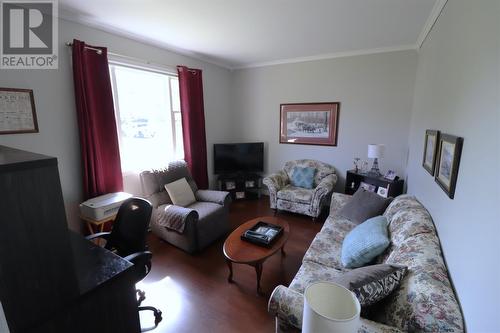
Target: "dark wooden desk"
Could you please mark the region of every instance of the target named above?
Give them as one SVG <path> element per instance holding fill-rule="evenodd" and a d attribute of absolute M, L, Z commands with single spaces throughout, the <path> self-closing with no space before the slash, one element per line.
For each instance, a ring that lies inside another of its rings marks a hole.
<path fill-rule="evenodd" d="M 132 268 L 132 264 L 104 249 L 98 247 L 81 236 L 68 230 L 56 158 L 0 146 L 0 298 L 10 332 L 55 332 L 140 332 Z"/>

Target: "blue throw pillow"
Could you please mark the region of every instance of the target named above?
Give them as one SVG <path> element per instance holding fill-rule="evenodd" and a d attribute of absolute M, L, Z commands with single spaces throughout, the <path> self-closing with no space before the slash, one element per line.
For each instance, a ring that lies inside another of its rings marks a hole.
<path fill-rule="evenodd" d="M 377 256 L 383 252 L 390 244 L 387 228 L 388 223 L 386 218 L 383 216 L 377 216 L 367 220 L 354 228 L 346 236 L 342 244 L 341 261 L 346 268 L 355 268 L 360 267 L 372 261 Z"/>
<path fill-rule="evenodd" d="M 294 167 L 292 171 L 292 176 L 290 181 L 291 181 L 292 186 L 304 188 L 309 189 L 313 189 L 314 177 L 316 169 L 311 167 Z"/>

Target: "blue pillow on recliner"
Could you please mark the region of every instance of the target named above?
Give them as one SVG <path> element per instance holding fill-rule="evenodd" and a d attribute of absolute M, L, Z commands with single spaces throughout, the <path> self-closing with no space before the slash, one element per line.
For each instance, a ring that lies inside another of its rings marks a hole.
<path fill-rule="evenodd" d="M 312 189 L 313 187 L 315 173 L 316 169 L 311 167 L 294 167 L 292 170 L 292 175 L 290 181 L 292 185 L 292 186 L 304 188 L 308 189 Z"/>

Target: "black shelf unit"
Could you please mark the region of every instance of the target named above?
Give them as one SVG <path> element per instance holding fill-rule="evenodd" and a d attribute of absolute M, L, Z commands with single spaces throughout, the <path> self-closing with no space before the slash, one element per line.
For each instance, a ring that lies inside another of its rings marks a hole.
<path fill-rule="evenodd" d="M 219 175 L 217 179 L 218 189 L 222 191 L 230 192 L 233 200 L 246 199 L 253 199 L 261 197 L 262 187 L 262 177 L 257 174 L 251 174 L 239 173 L 237 174 L 233 174 Z"/>
<path fill-rule="evenodd" d="M 393 180 L 386 179 L 382 176 L 378 177 L 376 176 L 372 176 L 367 173 L 356 172 L 352 170 L 347 171 L 345 187 L 345 193 L 351 195 L 355 193 L 358 189 L 361 182 L 364 182 L 376 186 L 375 192 L 380 187 L 388 188 L 388 197 L 395 197 L 403 193 L 404 180 L 397 177 Z"/>

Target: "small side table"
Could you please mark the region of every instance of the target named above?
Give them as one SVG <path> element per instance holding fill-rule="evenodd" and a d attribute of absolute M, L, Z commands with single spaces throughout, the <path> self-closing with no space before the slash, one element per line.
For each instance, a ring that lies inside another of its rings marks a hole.
<path fill-rule="evenodd" d="M 101 220 L 96 220 L 80 215 L 81 219 L 86 222 L 87 227 L 90 233 L 91 234 L 95 233 L 93 226 L 98 228 L 98 232 L 103 232 L 104 230 L 104 226 L 107 222 L 114 221 L 116 217 L 116 214 L 113 215 Z"/>

